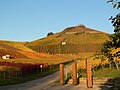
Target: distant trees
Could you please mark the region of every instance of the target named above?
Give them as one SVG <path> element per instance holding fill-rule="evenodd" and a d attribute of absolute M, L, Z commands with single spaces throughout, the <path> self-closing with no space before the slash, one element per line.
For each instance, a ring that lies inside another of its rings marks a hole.
<path fill-rule="evenodd" d="M 111 22 L 114 28 L 114 34 L 110 35 L 109 39 L 110 37 L 110 40 L 105 42 L 103 45 L 102 51 L 101 49 L 103 55 L 105 55 L 108 59 L 109 57 L 110 66 L 111 64 L 115 64 L 115 65 L 118 70 L 118 62 L 116 58 L 117 57 L 119 57 L 120 59 L 120 51 L 117 49 L 120 48 L 120 13 L 119 13 L 114 17 L 112 16 L 108 19 L 112 21 Z M 112 3 L 113 7 L 113 8 L 118 9 L 120 8 L 120 1 L 116 0 L 108 0 L 107 4 L 108 3 Z M 116 49 L 116 51 L 113 55 L 113 50 L 114 52 Z"/>
<path fill-rule="evenodd" d="M 55 34 L 52 32 L 50 32 L 46 35 L 49 36 Z"/>
<path fill-rule="evenodd" d="M 78 27 L 82 27 L 85 28 L 87 27 L 83 24 L 79 24 L 81 25 L 78 25 Z"/>
<path fill-rule="evenodd" d="M 64 28 L 64 31 L 71 30 L 77 27 L 87 28 L 86 27 L 84 24 L 78 24 L 80 25 L 69 27 L 68 26 L 65 30 Z"/>

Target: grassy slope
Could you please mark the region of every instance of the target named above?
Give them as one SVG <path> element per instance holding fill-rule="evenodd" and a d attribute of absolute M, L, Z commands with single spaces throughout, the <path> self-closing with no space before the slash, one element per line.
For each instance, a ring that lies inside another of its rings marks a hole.
<path fill-rule="evenodd" d="M 59 44 L 63 41 L 66 41 L 67 43 L 76 44 L 88 44 L 93 43 L 91 44 L 96 43 L 94 44 L 98 43 L 96 44 L 100 43 L 100 44 L 104 42 L 104 41 L 109 39 L 108 38 L 109 35 L 103 32 L 98 31 L 93 29 L 80 27 L 70 27 L 72 28 L 67 28 L 63 31 L 59 33 L 57 33 L 53 35 L 37 40 L 31 42 L 26 44 L 26 46 L 30 46 L 45 45 L 50 45 Z"/>
<path fill-rule="evenodd" d="M 0 40 L 0 43 L 2 43 L 10 46 L 14 48 L 19 49 L 24 51 L 28 51 L 32 52 L 33 50 L 30 49 L 25 46 L 24 45 L 28 42 L 18 42 L 10 41 L 6 41 Z"/>
<path fill-rule="evenodd" d="M 52 47 L 50 48 L 53 48 L 52 45 L 61 45 L 62 42 L 66 42 L 67 44 L 65 45 L 72 45 L 69 47 L 68 47 L 65 49 L 63 50 L 67 50 L 72 48 L 76 48 L 76 47 L 78 48 L 80 52 L 79 55 L 83 57 L 86 57 L 87 54 L 87 57 L 90 53 L 90 55 L 95 53 L 96 52 L 100 50 L 102 43 L 109 39 L 108 37 L 109 35 L 105 33 L 91 29 L 87 28 L 76 27 L 78 28 L 69 29 L 69 28 L 65 30 L 64 31 L 50 36 L 37 40 L 31 42 L 26 44 L 27 47 L 30 47 L 31 46 L 36 48 L 40 46 L 48 46 L 48 45 Z M 76 45 L 78 45 L 73 47 L 74 46 L 72 46 L 73 44 Z M 97 33 L 90 33 L 92 32 L 96 31 L 95 32 Z M 72 31 L 73 33 L 74 34 L 70 34 Z M 77 32 L 78 33 L 75 33 L 73 32 Z"/>
<path fill-rule="evenodd" d="M 42 45 L 40 46 L 45 45 L 52 45 L 59 44 L 63 41 L 64 41 L 71 44 L 100 44 L 104 42 L 106 40 L 108 40 L 108 35 L 103 33 L 96 33 L 98 34 L 94 33 L 90 33 L 86 34 L 66 34 L 68 35 L 64 34 L 60 36 L 59 35 L 61 34 L 56 34 L 45 38 L 43 39 L 37 40 L 29 43 L 25 46 L 33 46 Z M 57 37 L 58 36 L 60 37 Z"/>
<path fill-rule="evenodd" d="M 111 68 L 101 68 L 93 73 L 92 72 L 93 77 L 114 77 L 112 78 L 120 77 L 120 68 L 119 66 L 119 70 L 115 70 L 117 69 L 113 67 Z M 86 73 L 87 72 L 84 71 L 80 72 L 80 75 L 82 75 L 82 77 L 86 77 Z"/>
<path fill-rule="evenodd" d="M 113 78 L 118 77 L 120 77 L 120 66 L 118 71 L 117 69 L 116 71 L 116 68 L 107 68 L 101 69 L 97 71 L 94 73 L 93 74 L 94 77 L 115 77 Z M 104 74 L 101 74 L 102 73 Z"/>
<path fill-rule="evenodd" d="M 26 44 L 26 46 L 39 46 L 40 45 L 42 46 L 42 45 L 53 45 L 53 44 L 58 44 L 63 41 L 62 41 L 65 37 L 58 37 L 61 33 L 55 34 L 55 35 L 53 35 L 38 40 L 36 40 L 29 43 L 28 44 Z M 58 37 L 58 38 L 57 37 Z"/>
<path fill-rule="evenodd" d="M 17 51 L 20 51 L 20 49 L 14 47 L 14 46 L 6 44 L 7 43 L 0 43 L 0 57 L 2 57 L 4 55 L 10 55 L 15 58 L 27 58 L 27 57 L 19 52 Z M 21 50 L 21 51 L 22 51 L 23 50 Z"/>

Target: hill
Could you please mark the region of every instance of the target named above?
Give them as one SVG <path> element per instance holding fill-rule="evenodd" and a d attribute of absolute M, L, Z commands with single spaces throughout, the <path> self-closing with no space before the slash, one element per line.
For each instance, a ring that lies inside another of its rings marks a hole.
<path fill-rule="evenodd" d="M 2 56 L 7 55 L 13 56 L 11 57 L 15 59 L 21 59 L 19 58 L 23 59 L 22 58 L 30 59 L 34 59 L 49 58 L 56 58 L 56 56 L 54 56 L 44 53 L 40 53 L 36 52 L 29 48 L 25 46 L 24 45 L 29 42 L 20 42 L 6 41 L 0 40 L 0 58 L 2 58 Z"/>
<path fill-rule="evenodd" d="M 84 26 L 76 26 L 74 27 L 69 27 L 65 29 L 61 32 L 57 33 L 53 35 L 51 35 L 47 37 L 37 40 L 31 42 L 26 44 L 26 46 L 30 48 L 35 51 L 39 52 L 43 52 L 51 54 L 76 54 L 90 52 L 88 53 L 92 52 L 96 52 L 100 50 L 102 43 L 109 39 L 109 37 L 108 39 L 109 34 L 96 30 L 88 28 Z"/>

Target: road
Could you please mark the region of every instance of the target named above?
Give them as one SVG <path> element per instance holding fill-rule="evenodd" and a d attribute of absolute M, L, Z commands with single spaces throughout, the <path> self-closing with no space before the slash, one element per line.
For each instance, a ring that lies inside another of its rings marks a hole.
<path fill-rule="evenodd" d="M 43 78 L 35 80 L 20 84 L 5 86 L 0 86 L 0 90 L 41 90 L 45 87 L 59 79 L 59 71 L 55 73 Z"/>

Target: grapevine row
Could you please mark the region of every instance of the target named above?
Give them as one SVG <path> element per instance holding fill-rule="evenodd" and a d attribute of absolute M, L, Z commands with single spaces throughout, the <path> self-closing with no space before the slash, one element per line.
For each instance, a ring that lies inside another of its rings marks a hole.
<path fill-rule="evenodd" d="M 17 77 L 23 77 L 28 75 L 32 73 L 34 73 L 39 70 L 48 68 L 48 64 L 46 63 L 47 64 L 40 63 L 42 64 L 32 64 L 18 63 L 3 62 L 0 62 L 0 73 L 2 74 L 4 78 Z"/>
<path fill-rule="evenodd" d="M 29 48 L 33 49 L 33 50 L 41 53 L 45 52 L 43 53 L 54 54 L 78 54 L 80 52 L 97 52 L 101 46 L 102 45 L 96 44 L 97 45 L 90 44 L 88 45 L 86 44 L 87 45 L 83 44 L 85 45 L 79 44 L 67 44 L 65 45 L 54 45 L 40 46 L 29 46 Z"/>

